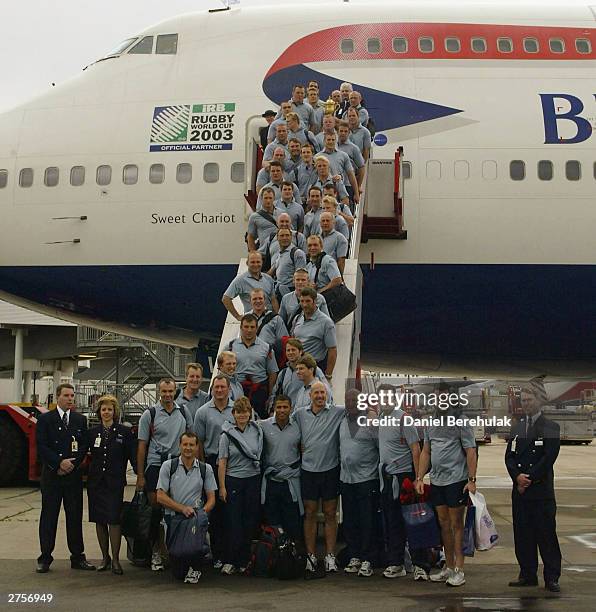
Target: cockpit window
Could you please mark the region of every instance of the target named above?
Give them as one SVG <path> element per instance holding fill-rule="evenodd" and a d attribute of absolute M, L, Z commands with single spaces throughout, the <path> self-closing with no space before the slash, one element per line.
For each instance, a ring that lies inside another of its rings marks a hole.
<path fill-rule="evenodd" d="M 157 38 L 156 50 L 156 54 L 177 54 L 178 34 L 167 34 L 165 35 L 159 35 Z"/>
<path fill-rule="evenodd" d="M 118 55 L 125 51 L 129 47 L 138 39 L 138 37 L 134 37 L 126 40 L 121 43 L 114 49 L 109 53 L 108 53 L 106 57 Z"/>
<path fill-rule="evenodd" d="M 153 50 L 153 36 L 145 36 L 132 47 L 128 52 L 128 54 L 151 54 Z"/>

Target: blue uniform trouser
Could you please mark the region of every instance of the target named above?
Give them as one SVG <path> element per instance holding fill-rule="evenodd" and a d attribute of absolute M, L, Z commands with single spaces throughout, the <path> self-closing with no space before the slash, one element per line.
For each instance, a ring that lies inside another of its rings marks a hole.
<path fill-rule="evenodd" d="M 351 484 L 341 482 L 341 488 L 343 521 L 342 525 L 343 533 L 348 549 L 348 558 L 355 558 L 373 563 L 378 555 L 375 549 L 376 541 L 375 527 L 379 509 L 379 480 L 374 480 Z"/>
<path fill-rule="evenodd" d="M 302 520 L 298 503 L 293 501 L 288 482 L 287 481 L 279 482 L 269 479 L 267 481 L 266 495 L 264 508 L 267 523 L 272 526 L 281 526 L 288 535 L 295 541 L 303 539 L 303 531 Z"/>
<path fill-rule="evenodd" d="M 393 477 L 387 474 L 384 478 L 384 487 L 381 496 L 381 504 L 383 515 L 383 526 L 385 545 L 386 565 L 404 565 L 405 547 L 407 538 L 405 522 L 403 517 L 401 504 L 399 498 L 393 499 Z M 410 554 L 413 564 L 422 568 L 430 572 L 430 564 L 427 549 L 410 549 Z M 416 476 L 412 473 L 397 474 L 401 491 L 402 482 L 408 477 L 413 482 Z"/>
<path fill-rule="evenodd" d="M 538 549 L 543 562 L 545 583 L 559 579 L 561 572 L 561 553 L 556 532 L 556 503 L 554 499 L 525 499 L 514 491 L 512 495 L 512 506 L 515 552 L 520 568 L 520 576 L 529 580 L 536 579 L 538 567 Z"/>
<path fill-rule="evenodd" d="M 225 563 L 229 563 L 237 567 L 246 567 L 250 558 L 251 542 L 259 522 L 260 516 L 260 475 L 246 478 L 238 478 L 226 475 L 225 486 L 227 493 L 227 500 L 224 506 L 224 516 L 226 540 Z"/>
<path fill-rule="evenodd" d="M 218 493 L 220 487 L 217 463 L 217 455 L 206 456 L 206 463 L 212 466 L 218 489 L 216 492 L 216 502 L 214 507 L 209 516 L 209 531 L 211 552 L 214 560 L 223 560 L 225 549 L 224 507 L 223 503 L 220 499 Z"/>

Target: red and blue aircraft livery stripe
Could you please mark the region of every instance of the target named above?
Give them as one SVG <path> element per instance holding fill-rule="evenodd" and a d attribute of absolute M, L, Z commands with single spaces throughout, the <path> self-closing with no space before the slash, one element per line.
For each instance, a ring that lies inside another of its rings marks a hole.
<path fill-rule="evenodd" d="M 305 36 L 289 46 L 268 71 L 263 83 L 263 89 L 268 98 L 278 104 L 288 98 L 293 84 L 317 80 L 324 94 L 339 88 L 342 80 L 327 75 L 304 65 L 330 61 L 347 62 L 362 60 L 445 59 L 506 60 L 596 60 L 595 45 L 590 44 L 589 53 L 579 53 L 574 42 L 578 39 L 591 41 L 595 28 L 578 28 L 481 24 L 421 23 L 366 23 L 330 28 Z M 374 117 L 377 131 L 381 131 L 418 123 L 463 112 L 462 110 L 393 94 L 354 83 L 354 88 L 362 93 L 369 111 Z M 434 51 L 426 53 L 419 51 L 418 40 L 422 37 L 433 37 Z M 511 38 L 513 50 L 509 53 L 500 52 L 497 47 L 498 38 Z M 408 42 L 406 53 L 398 53 L 393 50 L 393 38 L 405 38 Z M 487 52 L 479 53 L 472 51 L 472 38 L 485 38 Z M 459 38 L 460 52 L 448 52 L 445 47 L 445 38 Z M 525 52 L 523 43 L 525 38 L 534 38 L 538 43 L 538 51 L 534 53 Z M 552 38 L 563 41 L 564 49 L 563 53 L 552 53 L 549 43 Z M 370 53 L 366 43 L 369 38 L 379 38 L 380 53 Z M 344 39 L 354 40 L 353 53 L 342 53 L 341 44 Z"/>

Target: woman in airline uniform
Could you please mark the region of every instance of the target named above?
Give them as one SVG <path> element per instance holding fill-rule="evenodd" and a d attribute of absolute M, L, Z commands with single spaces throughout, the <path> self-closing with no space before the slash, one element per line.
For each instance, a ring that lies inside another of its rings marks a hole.
<path fill-rule="evenodd" d="M 135 466 L 135 440 L 129 428 L 119 423 L 120 411 L 118 400 L 113 395 L 104 395 L 98 401 L 97 415 L 102 423 L 88 431 L 88 446 L 90 450 L 91 458 L 87 483 L 89 514 L 89 522 L 96 522 L 96 532 L 103 557 L 103 561 L 96 571 L 106 571 L 111 568 L 114 574 L 119 575 L 123 573 L 119 560 L 121 533 L 120 525 L 127 466 L 129 461 Z M 108 555 L 111 542 L 112 558 Z"/>

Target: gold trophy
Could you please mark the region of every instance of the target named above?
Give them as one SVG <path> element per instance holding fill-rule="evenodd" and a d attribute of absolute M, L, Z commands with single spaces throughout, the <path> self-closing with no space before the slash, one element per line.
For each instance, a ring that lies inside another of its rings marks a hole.
<path fill-rule="evenodd" d="M 324 105 L 324 114 L 327 115 L 333 115 L 339 107 L 339 104 L 334 101 L 333 99 L 329 98 L 323 103 Z"/>

